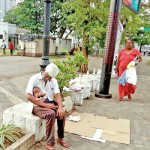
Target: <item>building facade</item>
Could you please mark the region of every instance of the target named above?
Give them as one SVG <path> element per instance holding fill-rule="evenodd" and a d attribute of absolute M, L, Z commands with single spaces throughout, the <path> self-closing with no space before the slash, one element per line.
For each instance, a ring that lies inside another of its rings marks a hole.
<path fill-rule="evenodd" d="M 16 25 L 15 24 L 11 24 L 4 22 L 0 22 L 0 47 L 3 40 L 5 40 L 6 47 L 8 48 L 8 44 L 9 40 L 11 37 L 11 35 L 15 35 L 16 33 Z"/>
<path fill-rule="evenodd" d="M 3 19 L 7 11 L 11 9 L 16 6 L 16 0 L 0 0 L 0 21 L 3 21 Z"/>

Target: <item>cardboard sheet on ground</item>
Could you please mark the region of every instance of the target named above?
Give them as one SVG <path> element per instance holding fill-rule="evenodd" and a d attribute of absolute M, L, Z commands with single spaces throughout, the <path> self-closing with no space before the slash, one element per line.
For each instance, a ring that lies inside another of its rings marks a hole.
<path fill-rule="evenodd" d="M 130 144 L 130 121 L 125 119 L 109 119 L 105 117 L 99 116 L 94 116 L 94 114 L 84 113 L 80 113 L 74 112 L 74 113 L 70 115 L 75 116 L 80 116 L 81 118 L 82 119 L 78 122 L 75 122 L 66 120 L 65 129 L 66 132 L 72 133 L 88 137 L 92 138 L 96 131 L 96 129 L 102 129 L 103 131 L 101 139 L 117 142 L 119 143 Z"/>

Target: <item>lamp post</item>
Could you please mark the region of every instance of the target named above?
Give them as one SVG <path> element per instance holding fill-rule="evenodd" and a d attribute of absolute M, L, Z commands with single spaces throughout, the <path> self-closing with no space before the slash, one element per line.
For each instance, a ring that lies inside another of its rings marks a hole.
<path fill-rule="evenodd" d="M 43 0 L 44 2 L 44 23 L 43 38 L 43 47 L 42 60 L 40 65 L 41 69 L 42 72 L 46 66 L 50 63 L 49 60 L 49 50 L 50 40 L 49 42 L 50 36 L 50 18 L 51 4 L 52 0 Z"/>
<path fill-rule="evenodd" d="M 110 7 L 110 11 L 108 23 L 108 29 L 105 44 L 105 53 L 103 61 L 102 70 L 101 78 L 100 83 L 100 87 L 99 92 L 95 94 L 96 97 L 103 98 L 111 98 L 112 96 L 113 95 L 109 94 L 109 90 L 111 75 L 113 60 L 115 48 L 115 46 L 117 34 L 119 19 L 120 12 L 122 1 L 123 0 L 111 0 Z"/>

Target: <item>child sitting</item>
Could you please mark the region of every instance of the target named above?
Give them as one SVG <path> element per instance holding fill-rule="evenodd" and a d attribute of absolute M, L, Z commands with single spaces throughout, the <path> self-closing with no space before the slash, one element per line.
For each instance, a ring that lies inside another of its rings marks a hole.
<path fill-rule="evenodd" d="M 56 107 L 57 109 L 58 107 L 56 101 L 52 100 L 52 101 L 49 100 L 46 94 L 47 93 L 42 92 L 42 90 L 38 87 L 34 87 L 33 90 L 33 96 L 39 100 L 41 100 L 45 103 L 51 103 L 55 105 Z"/>
<path fill-rule="evenodd" d="M 46 93 L 43 93 L 39 87 L 34 87 L 33 90 L 33 96 L 37 98 L 40 98 L 45 96 L 45 100 L 46 98 Z"/>

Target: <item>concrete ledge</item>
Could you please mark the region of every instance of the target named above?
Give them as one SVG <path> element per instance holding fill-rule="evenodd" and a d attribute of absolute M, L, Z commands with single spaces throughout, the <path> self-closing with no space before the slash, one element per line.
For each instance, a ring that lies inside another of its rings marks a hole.
<path fill-rule="evenodd" d="M 9 108 L 3 112 L 3 124 L 7 124 L 11 123 L 17 126 L 29 133 L 34 133 L 35 135 L 35 141 L 40 141 L 44 136 L 45 138 L 46 132 L 46 120 L 33 115 L 32 112 L 33 104 L 24 102 Z"/>
<path fill-rule="evenodd" d="M 32 147 L 33 144 L 34 146 L 35 142 L 35 134 L 33 133 L 28 133 L 14 143 L 13 144 L 6 148 L 6 150 L 27 150 Z"/>

